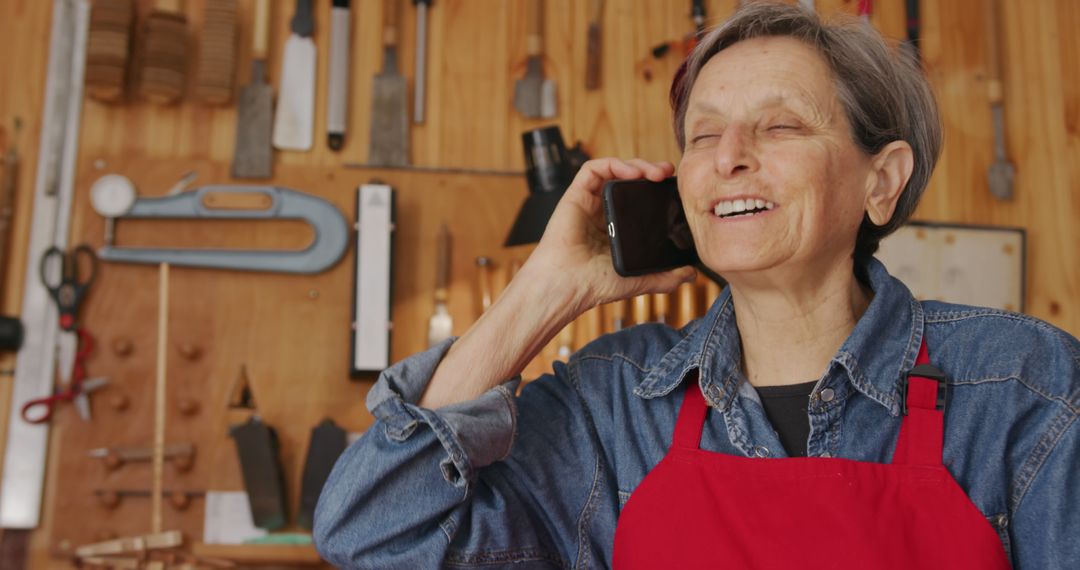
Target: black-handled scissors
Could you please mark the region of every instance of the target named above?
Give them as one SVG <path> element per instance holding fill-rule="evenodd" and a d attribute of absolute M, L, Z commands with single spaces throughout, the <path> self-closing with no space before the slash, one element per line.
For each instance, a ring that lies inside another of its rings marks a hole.
<path fill-rule="evenodd" d="M 87 245 L 79 245 L 72 250 L 66 251 L 54 246 L 49 248 L 43 255 L 40 265 L 40 275 L 43 283 L 58 306 L 60 323 L 61 328 L 66 331 L 75 331 L 78 308 L 88 288 L 94 280 L 96 274 L 97 258 L 93 250 Z M 59 277 L 56 271 L 56 264 L 59 264 Z"/>

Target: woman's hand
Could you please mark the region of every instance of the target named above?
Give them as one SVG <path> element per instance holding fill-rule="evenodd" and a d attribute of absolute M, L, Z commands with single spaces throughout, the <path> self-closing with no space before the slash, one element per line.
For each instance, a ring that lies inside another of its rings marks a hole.
<path fill-rule="evenodd" d="M 682 283 L 693 280 L 697 274 L 692 267 L 684 267 L 665 272 L 635 277 L 622 277 L 614 272 L 603 211 L 601 192 L 606 181 L 617 179 L 647 179 L 658 182 L 674 175 L 674 166 L 667 162 L 650 162 L 640 159 L 603 158 L 588 161 L 582 167 L 560 201 L 551 217 L 540 242 L 522 269 L 524 278 L 557 279 L 569 287 L 577 289 L 575 313 L 580 313 L 596 305 L 647 293 L 672 292 Z"/>
<path fill-rule="evenodd" d="M 673 291 L 680 283 L 694 279 L 695 271 L 688 267 L 646 276 L 627 278 L 616 275 L 612 264 L 602 209 L 601 189 L 607 180 L 646 178 L 658 182 L 672 175 L 674 168 L 670 163 L 651 163 L 638 159 L 626 161 L 608 158 L 586 162 L 557 206 L 538 245 L 526 263 L 496 301 L 449 350 L 437 368 L 420 402 L 421 407 L 436 408 L 472 399 L 519 373 L 559 331 L 579 315 L 595 305 L 644 293 Z"/>

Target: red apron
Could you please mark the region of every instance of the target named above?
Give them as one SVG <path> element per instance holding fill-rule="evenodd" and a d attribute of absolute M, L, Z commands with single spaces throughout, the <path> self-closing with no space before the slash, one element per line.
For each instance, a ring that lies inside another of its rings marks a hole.
<path fill-rule="evenodd" d="M 618 569 L 696 568 L 969 569 L 1008 569 L 1010 565 L 997 533 L 942 465 L 944 401 L 938 398 L 938 381 L 911 375 L 906 403 L 908 413 L 903 419 L 892 464 L 880 464 L 837 458 L 750 458 L 700 450 L 699 444 L 707 408 L 697 381 L 690 382 L 676 423 L 671 450 L 633 492 L 618 521 L 614 542 L 613 566 Z M 924 341 L 915 365 L 930 364 Z"/>

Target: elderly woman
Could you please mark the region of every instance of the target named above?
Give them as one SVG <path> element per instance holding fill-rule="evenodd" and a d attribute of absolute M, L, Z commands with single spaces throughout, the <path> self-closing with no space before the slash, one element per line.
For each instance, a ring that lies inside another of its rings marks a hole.
<path fill-rule="evenodd" d="M 925 189 L 942 143 L 932 92 L 916 66 L 890 49 L 870 27 L 854 23 L 827 26 L 799 7 L 754 4 L 703 37 L 671 88 L 676 136 L 683 152 L 678 168 L 679 189 L 702 262 L 730 284 L 705 316 L 681 330 L 647 324 L 600 338 L 516 395 L 520 370 L 563 326 L 594 305 L 648 292 L 669 291 L 696 275 L 691 267 L 634 279 L 615 276 L 603 233 L 599 189 L 608 179 L 665 179 L 676 170 L 670 163 L 609 159 L 589 161 L 571 184 L 536 250 L 500 299 L 464 336 L 400 362 L 383 373 L 366 400 L 377 422 L 341 457 L 323 492 L 316 515 L 315 542 L 326 559 L 343 567 L 688 568 L 1060 568 L 1080 565 L 1080 342 L 1029 316 L 916 299 L 872 257 L 880 240 L 907 220 Z"/>

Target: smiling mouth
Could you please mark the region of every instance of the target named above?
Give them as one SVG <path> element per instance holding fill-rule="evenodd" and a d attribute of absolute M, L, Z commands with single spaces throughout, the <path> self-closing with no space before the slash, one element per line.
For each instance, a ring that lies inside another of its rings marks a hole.
<path fill-rule="evenodd" d="M 759 199 L 740 199 L 738 200 L 728 200 L 719 202 L 714 208 L 713 213 L 717 216 L 724 219 L 729 218 L 748 217 L 774 209 L 777 206 L 772 202 Z"/>

